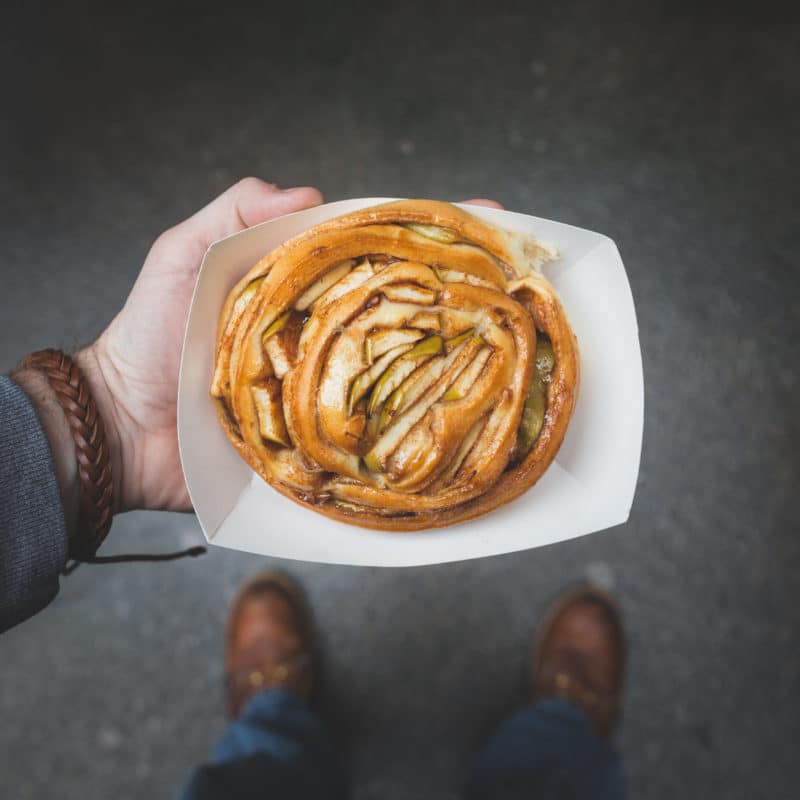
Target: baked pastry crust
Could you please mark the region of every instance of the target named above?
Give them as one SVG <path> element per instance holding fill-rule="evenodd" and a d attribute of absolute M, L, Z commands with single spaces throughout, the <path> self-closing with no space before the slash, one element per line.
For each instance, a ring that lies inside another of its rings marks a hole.
<path fill-rule="evenodd" d="M 318 224 L 263 257 L 230 292 L 219 319 L 212 393 L 222 427 L 237 451 L 266 482 L 298 503 L 342 522 L 389 531 L 408 531 L 440 527 L 477 517 L 518 497 L 538 480 L 555 456 L 563 440 L 577 397 L 579 374 L 576 341 L 555 291 L 538 269 L 557 253 L 534 239 L 501 230 L 446 202 L 410 199 L 371 207 Z"/>

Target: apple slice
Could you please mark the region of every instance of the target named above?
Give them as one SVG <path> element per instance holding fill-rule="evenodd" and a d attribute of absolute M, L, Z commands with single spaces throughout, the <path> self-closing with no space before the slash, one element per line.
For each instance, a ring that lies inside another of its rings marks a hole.
<path fill-rule="evenodd" d="M 492 349 L 486 348 L 479 351 L 472 362 L 463 371 L 444 394 L 442 398 L 443 401 L 454 401 L 463 399 L 469 394 L 473 386 L 482 372 L 492 353 Z M 484 342 L 481 337 L 473 337 L 473 342 L 477 345 L 482 345 Z"/>
<path fill-rule="evenodd" d="M 483 416 L 472 427 L 462 441 L 450 464 L 437 481 L 437 485 L 441 487 L 448 487 L 458 474 L 459 470 L 477 441 L 479 436 L 486 425 L 487 417 Z"/>
<path fill-rule="evenodd" d="M 364 459 L 364 463 L 374 472 L 382 471 L 388 458 L 414 426 L 442 396 L 449 388 L 448 384 L 456 379 L 472 361 L 485 342 L 479 337 L 474 337 L 458 346 L 443 359 L 433 359 L 417 371 L 423 375 L 417 378 L 407 390 L 402 385 L 393 393 L 392 398 L 399 396 L 395 409 L 387 413 L 391 400 L 385 406 L 386 421 L 381 430 L 380 437 Z M 376 464 L 379 469 L 372 469 Z"/>
<path fill-rule="evenodd" d="M 555 363 L 555 356 L 552 343 L 542 335 L 540 333 L 537 338 L 536 355 L 536 371 L 541 374 L 543 379 L 551 373 Z"/>
<path fill-rule="evenodd" d="M 424 331 L 441 332 L 441 318 L 439 312 L 427 311 L 421 311 L 410 319 L 408 323 L 409 327 L 416 328 Z"/>
<path fill-rule="evenodd" d="M 454 347 L 470 338 L 474 333 L 475 328 L 470 328 L 457 335 L 456 335 L 445 340 L 445 345 L 448 351 Z"/>
<path fill-rule="evenodd" d="M 355 379 L 351 385 L 348 395 L 348 416 L 352 415 L 356 404 L 365 396 L 372 386 L 386 370 L 392 362 L 408 351 L 412 349 L 412 344 L 406 344 L 394 348 L 386 353 Z"/>
<path fill-rule="evenodd" d="M 535 373 L 533 377 L 522 413 L 517 438 L 517 450 L 519 456 L 524 457 L 529 452 L 540 432 L 543 425 L 545 409 L 545 387 L 539 374 Z"/>
<path fill-rule="evenodd" d="M 423 331 L 408 329 L 380 328 L 372 332 L 365 337 L 365 359 L 370 365 L 376 359 L 395 347 L 419 341 L 424 335 Z"/>
<path fill-rule="evenodd" d="M 385 461 L 411 429 L 427 412 L 429 407 L 427 404 L 421 403 L 412 408 L 395 422 L 378 440 L 364 458 L 365 465 L 373 472 L 380 472 L 384 470 Z"/>
<path fill-rule="evenodd" d="M 444 283 L 465 283 L 471 285 L 493 289 L 497 288 L 495 283 L 475 275 L 455 270 L 441 268 L 438 272 L 439 279 Z"/>
<path fill-rule="evenodd" d="M 263 282 L 266 276 L 263 276 L 250 282 L 244 290 L 236 300 L 233 306 L 231 316 L 233 318 L 238 318 L 244 311 L 252 299 Z"/>
<path fill-rule="evenodd" d="M 300 311 L 304 311 L 313 306 L 316 301 L 349 273 L 355 262 L 352 258 L 341 263 L 326 273 L 309 287 L 300 297 L 295 304 L 295 308 Z"/>
<path fill-rule="evenodd" d="M 537 339 L 536 356 L 536 365 L 526 400 L 523 409 L 517 436 L 517 449 L 518 457 L 523 457 L 528 454 L 539 435 L 543 425 L 546 407 L 546 385 L 551 379 L 550 374 L 554 366 L 555 358 L 552 344 L 542 336 Z"/>
<path fill-rule="evenodd" d="M 262 344 L 266 345 L 267 340 L 282 330 L 286 325 L 289 319 L 291 312 L 287 311 L 271 323 L 267 328 L 262 336 Z"/>
<path fill-rule="evenodd" d="M 364 261 L 335 283 L 323 294 L 315 301 L 315 306 L 320 307 L 328 304 L 354 290 L 374 276 L 374 271 L 373 266 L 367 258 Z"/>
<path fill-rule="evenodd" d="M 295 363 L 297 352 L 297 344 L 302 328 L 302 315 L 298 312 L 288 311 L 279 317 L 269 325 L 262 336 L 262 344 L 270 360 L 276 377 L 282 379 Z"/>
<path fill-rule="evenodd" d="M 259 431 L 262 437 L 267 440 L 285 447 L 289 447 L 290 443 L 283 412 L 281 382 L 274 378 L 267 378 L 263 384 L 252 388 L 252 395 L 258 414 Z"/>
<path fill-rule="evenodd" d="M 409 405 L 406 401 L 407 395 L 417 397 L 438 379 L 445 370 L 445 359 L 432 359 L 425 362 L 412 372 L 410 376 L 394 390 L 385 403 L 381 412 L 377 429 L 381 434 L 391 423 L 401 407 Z"/>
<path fill-rule="evenodd" d="M 427 391 L 454 363 L 462 351 L 469 343 L 469 338 L 454 346 L 444 359 L 433 360 L 425 363 L 394 391 L 385 404 L 379 429 L 381 431 L 390 423 L 392 418 L 409 407 Z"/>
<path fill-rule="evenodd" d="M 420 359 L 427 358 L 441 353 L 443 348 L 443 339 L 437 335 L 426 338 L 417 344 L 410 350 L 398 359 L 380 376 L 371 393 L 367 408 L 367 414 L 373 416 L 388 396 L 420 365 Z"/>
<path fill-rule="evenodd" d="M 458 240 L 458 233 L 453 229 L 435 225 L 414 223 L 407 223 L 405 227 L 420 235 L 438 242 L 446 244 L 452 243 Z"/>
<path fill-rule="evenodd" d="M 382 292 L 387 299 L 394 302 L 410 303 L 414 303 L 422 305 L 432 305 L 436 302 L 437 296 L 437 292 L 411 283 L 401 283 L 403 284 L 388 285 L 383 288 Z"/>

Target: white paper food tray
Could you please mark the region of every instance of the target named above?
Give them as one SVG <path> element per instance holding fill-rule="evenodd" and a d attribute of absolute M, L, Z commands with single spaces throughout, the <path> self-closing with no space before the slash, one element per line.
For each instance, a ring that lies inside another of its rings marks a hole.
<path fill-rule="evenodd" d="M 558 291 L 579 345 L 581 382 L 575 411 L 558 456 L 535 486 L 513 502 L 478 519 L 442 529 L 410 533 L 372 531 L 338 522 L 296 504 L 272 489 L 240 458 L 220 428 L 210 394 L 218 316 L 230 289 L 261 257 L 293 236 L 327 219 L 394 198 L 361 198 L 330 203 L 264 223 L 214 243 L 207 252 L 200 271 L 188 320 L 181 365 L 178 401 L 179 447 L 187 485 L 201 527 L 210 544 L 277 557 L 327 563 L 381 566 L 410 566 L 463 560 L 527 549 L 595 532 L 627 521 L 638 477 L 643 425 L 643 377 L 635 309 L 625 269 L 614 241 L 601 234 L 524 214 L 466 205 L 467 211 L 497 226 L 531 234 L 557 248 L 561 258 L 544 266 L 543 271 Z"/>

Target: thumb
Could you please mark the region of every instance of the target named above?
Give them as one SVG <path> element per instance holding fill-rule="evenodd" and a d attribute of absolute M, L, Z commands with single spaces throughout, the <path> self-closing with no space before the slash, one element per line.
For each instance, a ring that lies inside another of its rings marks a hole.
<path fill-rule="evenodd" d="M 195 273 L 206 250 L 215 241 L 254 225 L 283 215 L 321 204 L 323 200 L 321 193 L 314 187 L 301 187 L 285 190 L 257 178 L 251 177 L 240 180 L 189 218 L 161 234 L 152 247 L 145 266 L 149 268 L 153 264 L 181 266 L 182 270 Z"/>
<path fill-rule="evenodd" d="M 283 190 L 258 178 L 248 177 L 236 183 L 186 221 L 194 234 L 206 240 L 206 246 L 215 240 L 276 217 L 318 205 L 324 201 L 321 193 L 314 187 L 300 187 Z"/>

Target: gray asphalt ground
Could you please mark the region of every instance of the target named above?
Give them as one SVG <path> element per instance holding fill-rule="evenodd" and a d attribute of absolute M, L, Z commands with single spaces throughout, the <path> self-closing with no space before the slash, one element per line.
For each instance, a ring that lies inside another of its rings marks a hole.
<path fill-rule="evenodd" d="M 634 799 L 799 797 L 800 619 L 797 378 L 800 125 L 800 28 L 763 4 L 705 12 L 687 4 L 441 4 L 409 0 L 382 11 L 380 4 L 338 4 L 317 13 L 304 6 L 239 14 L 220 3 L 213 12 L 161 3 L 153 12 L 14 4 L 1 27 L 0 369 L 41 345 L 72 346 L 93 339 L 122 302 L 154 237 L 243 175 L 256 174 L 286 186 L 316 183 L 330 200 L 363 195 L 497 198 L 510 208 L 604 232 L 616 240 L 627 266 L 638 313 L 646 384 L 646 420 L 640 479 L 630 521 L 614 530 L 524 553 L 421 569 L 374 569 L 288 564 L 309 590 L 322 631 L 326 660 L 324 713 L 346 753 L 356 798 L 456 798 L 473 751 L 521 696 L 524 658 L 537 617 L 558 589 L 586 575 L 612 581 L 626 612 L 631 645 L 630 680 L 619 743 Z M 46 611 L 0 638 L 0 794 L 5 798 L 169 798 L 223 730 L 220 651 L 225 605 L 238 582 L 271 560 L 217 549 L 200 561 L 79 569 Z M 116 520 L 107 552 L 168 549 L 197 542 L 202 534 L 190 515 L 132 513 Z"/>

